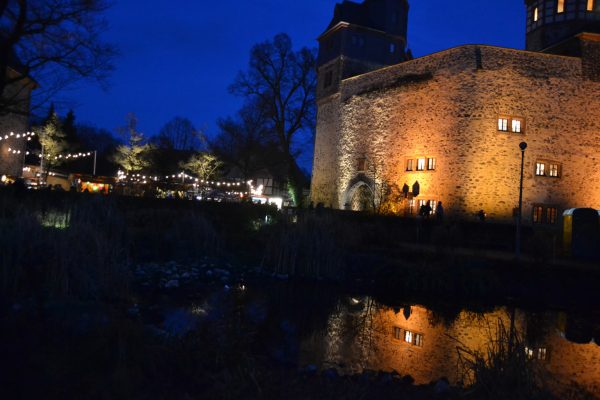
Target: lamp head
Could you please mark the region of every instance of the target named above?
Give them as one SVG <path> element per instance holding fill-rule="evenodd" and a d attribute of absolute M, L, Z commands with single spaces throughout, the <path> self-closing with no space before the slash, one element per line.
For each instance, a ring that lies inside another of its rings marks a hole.
<path fill-rule="evenodd" d="M 527 147 L 527 143 L 525 142 L 521 142 L 519 145 L 519 146 L 521 150 L 521 151 L 525 151 Z"/>

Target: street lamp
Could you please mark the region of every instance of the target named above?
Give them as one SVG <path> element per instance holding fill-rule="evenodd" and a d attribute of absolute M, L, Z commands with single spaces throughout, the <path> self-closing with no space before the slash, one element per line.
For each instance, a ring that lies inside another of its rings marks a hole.
<path fill-rule="evenodd" d="M 523 191 L 524 167 L 524 163 L 525 151 L 527 147 L 527 143 L 522 141 L 519 145 L 521 152 L 521 162 L 520 177 L 519 200 L 516 225 L 516 233 L 515 254 L 518 259 L 521 254 L 521 233 L 522 213 Z"/>

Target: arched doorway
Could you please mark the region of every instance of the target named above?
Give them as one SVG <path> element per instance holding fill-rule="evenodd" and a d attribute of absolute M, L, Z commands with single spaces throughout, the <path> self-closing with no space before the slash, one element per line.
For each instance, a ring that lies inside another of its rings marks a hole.
<path fill-rule="evenodd" d="M 345 199 L 345 209 L 355 211 L 373 211 L 373 194 L 370 185 L 362 179 L 356 179 L 351 184 L 346 192 Z"/>

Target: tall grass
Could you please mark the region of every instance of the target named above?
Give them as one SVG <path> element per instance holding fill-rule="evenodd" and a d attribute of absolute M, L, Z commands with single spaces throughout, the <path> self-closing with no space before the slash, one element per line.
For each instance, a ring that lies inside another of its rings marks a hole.
<path fill-rule="evenodd" d="M 468 388 L 466 398 L 503 400 L 538 400 L 555 398 L 545 389 L 543 370 L 535 359 L 527 354 L 526 348 L 523 340 L 513 327 L 506 327 L 503 322 L 499 320 L 485 349 L 483 350 L 470 349 L 463 346 L 458 347 L 459 365 L 463 383 Z"/>
<path fill-rule="evenodd" d="M 266 244 L 263 260 L 263 267 L 278 274 L 286 274 L 303 277 L 341 279 L 346 271 L 346 258 L 348 254 L 348 250 L 356 244 L 356 236 L 349 225 L 340 218 L 329 214 L 323 215 L 307 214 L 294 221 L 284 221 L 273 228 Z"/>

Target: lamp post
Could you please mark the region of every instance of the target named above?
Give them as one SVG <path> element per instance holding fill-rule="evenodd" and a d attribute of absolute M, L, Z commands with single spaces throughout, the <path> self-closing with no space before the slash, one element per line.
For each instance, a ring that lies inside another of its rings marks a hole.
<path fill-rule="evenodd" d="M 515 254 L 518 259 L 521 254 L 521 233 L 522 213 L 523 191 L 524 165 L 525 151 L 527 147 L 527 143 L 522 141 L 519 145 L 521 152 L 521 163 L 520 176 L 519 199 L 516 226 L 516 233 Z"/>

